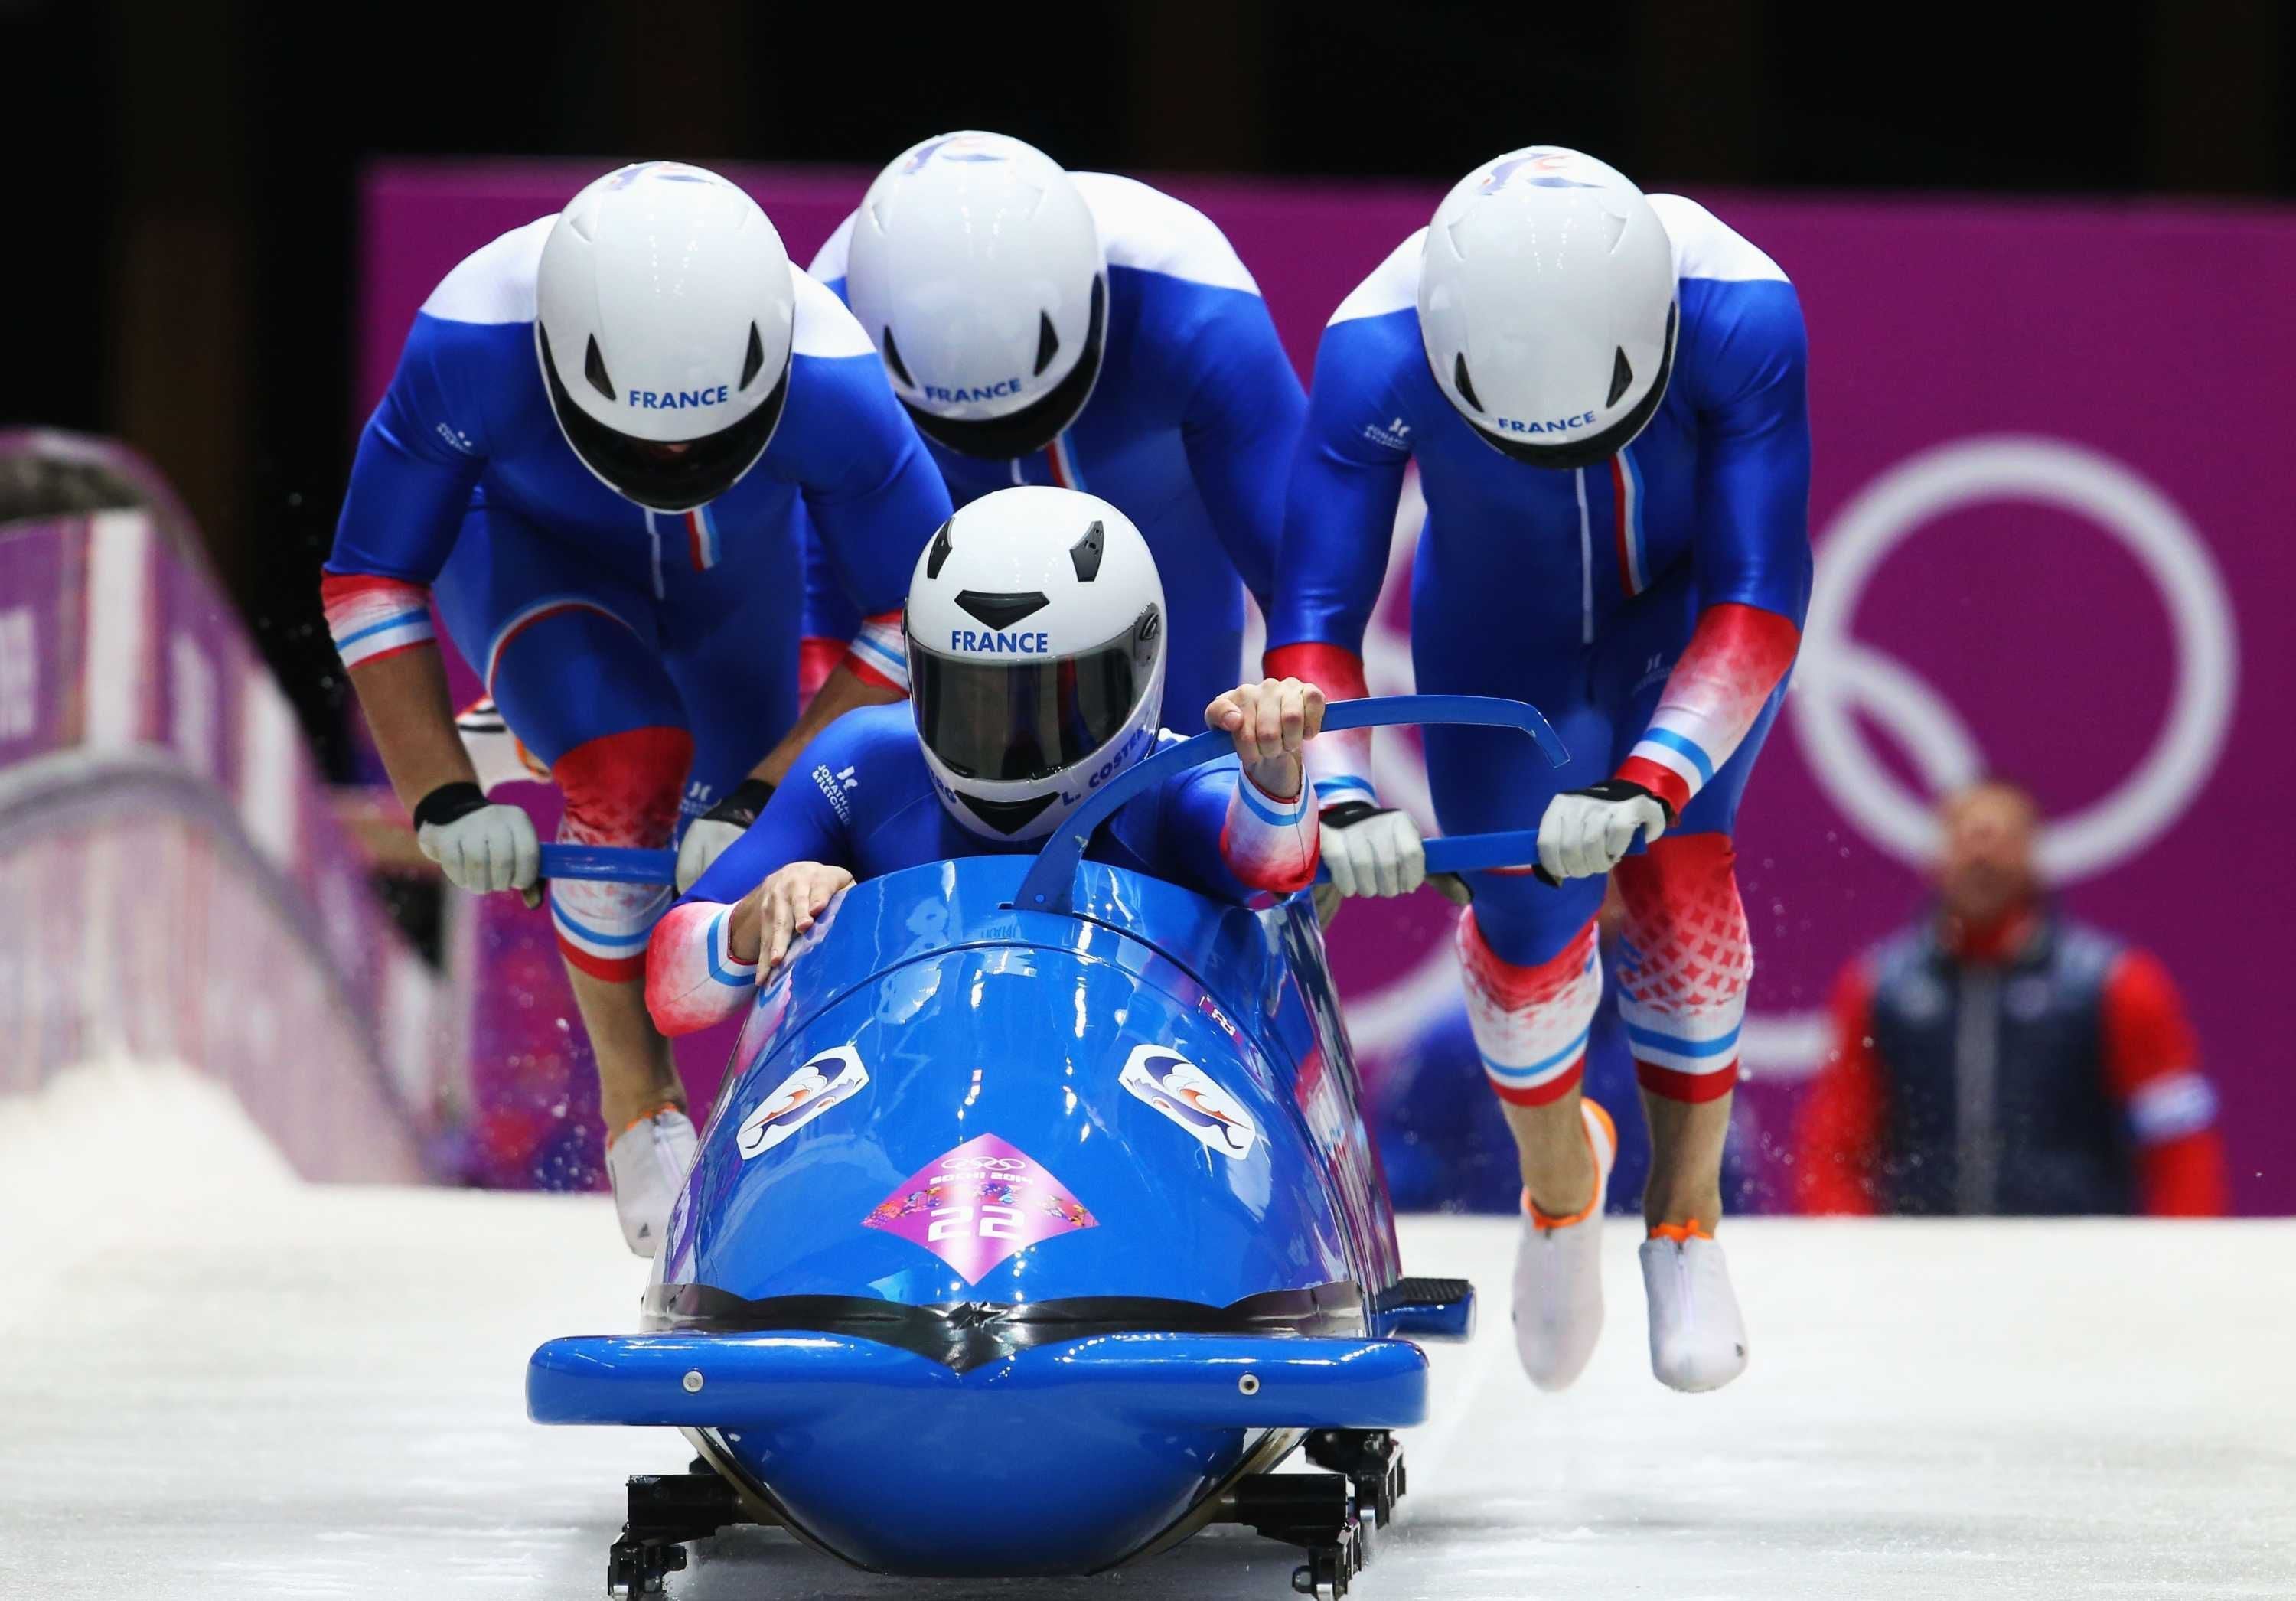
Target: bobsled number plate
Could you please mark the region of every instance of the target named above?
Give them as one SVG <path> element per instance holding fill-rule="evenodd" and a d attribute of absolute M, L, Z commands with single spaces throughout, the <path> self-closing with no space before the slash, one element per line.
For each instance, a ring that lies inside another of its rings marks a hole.
<path fill-rule="evenodd" d="M 1050 1237 L 1097 1226 L 1095 1218 L 1052 1173 L 994 1133 L 970 1140 L 918 1170 L 870 1212 L 864 1226 L 892 1233 L 937 1255 L 971 1285 L 1019 1251 Z"/>

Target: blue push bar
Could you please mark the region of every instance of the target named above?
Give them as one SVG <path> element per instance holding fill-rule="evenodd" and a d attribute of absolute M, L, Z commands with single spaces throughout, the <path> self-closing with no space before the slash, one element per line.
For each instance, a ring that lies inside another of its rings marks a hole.
<path fill-rule="evenodd" d="M 1050 837 L 1021 884 L 1015 904 L 1028 909 L 1066 910 L 1077 866 L 1093 833 L 1123 805 L 1175 772 L 1219 760 L 1234 752 L 1231 736 L 1209 731 L 1153 754 L 1111 781 Z M 1534 739 L 1552 767 L 1567 762 L 1568 751 L 1544 717 L 1528 703 L 1496 697 L 1432 694 L 1369 698 L 1333 702 L 1325 710 L 1324 732 L 1393 726 L 1479 726 L 1517 729 Z M 671 850 L 553 842 L 540 847 L 543 878 L 660 885 L 675 883 L 676 853 Z M 1537 861 L 1535 830 L 1433 838 L 1426 842 L 1426 866 L 1430 874 L 1526 865 Z"/>
<path fill-rule="evenodd" d="M 541 876 L 546 880 L 576 880 L 658 885 L 675 883 L 676 853 L 669 850 L 553 842 L 541 845 Z"/>
<path fill-rule="evenodd" d="M 1210 731 L 1154 753 L 1110 783 L 1068 819 L 1049 839 L 1021 885 L 1014 904 L 1026 910 L 1067 910 L 1078 865 L 1094 833 L 1124 804 L 1174 773 L 1233 755 L 1233 739 L 1226 733 Z M 1322 724 L 1325 733 L 1386 726 L 1479 726 L 1515 728 L 1533 738 L 1553 768 L 1569 761 L 1568 751 L 1538 710 L 1524 702 L 1498 697 L 1447 694 L 1367 698 L 1332 702 Z M 1428 841 L 1427 868 L 1432 873 L 1524 865 L 1537 860 L 1535 831 L 1514 831 Z"/>

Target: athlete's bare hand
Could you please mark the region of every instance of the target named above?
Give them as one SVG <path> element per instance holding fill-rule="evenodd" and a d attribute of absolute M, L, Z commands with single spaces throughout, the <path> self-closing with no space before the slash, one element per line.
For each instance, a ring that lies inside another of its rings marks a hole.
<path fill-rule="evenodd" d="M 776 969 L 798 939 L 809 931 L 834 897 L 856 880 L 844 867 L 808 861 L 790 863 L 770 875 L 735 907 L 727 929 L 728 949 L 734 960 L 759 964 L 759 979 Z"/>
<path fill-rule="evenodd" d="M 1298 678 L 1270 679 L 1243 684 L 1213 700 L 1205 713 L 1208 727 L 1230 734 L 1245 774 L 1262 792 L 1278 800 L 1298 797 L 1303 780 L 1301 750 L 1321 729 L 1326 702 L 1320 688 Z"/>

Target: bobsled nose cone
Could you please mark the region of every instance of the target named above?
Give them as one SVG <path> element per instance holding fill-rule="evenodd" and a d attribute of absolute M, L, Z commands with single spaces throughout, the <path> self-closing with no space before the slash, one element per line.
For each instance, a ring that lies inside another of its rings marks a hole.
<path fill-rule="evenodd" d="M 1390 1339 L 1137 1333 L 1034 1348 L 964 1374 L 865 1339 L 697 1336 L 655 1348 L 643 1336 L 557 1342 L 537 1355 L 529 1407 L 547 1421 L 726 1418 L 712 1436 L 737 1473 L 751 1477 L 808 1536 L 849 1561 L 879 1571 L 922 1575 L 1083 1573 L 1127 1559 L 1249 1467 L 1272 1432 L 1292 1428 L 1406 1428 L 1426 1417 L 1427 1359 L 1414 1345 Z M 690 1369 L 713 1377 L 689 1393 L 669 1379 Z"/>

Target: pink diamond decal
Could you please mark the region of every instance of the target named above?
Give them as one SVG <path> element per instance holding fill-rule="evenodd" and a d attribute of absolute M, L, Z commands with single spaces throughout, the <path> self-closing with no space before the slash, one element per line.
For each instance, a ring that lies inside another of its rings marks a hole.
<path fill-rule="evenodd" d="M 970 1284 L 975 1284 L 1004 1260 L 1032 1244 L 1062 1234 L 1096 1227 L 1096 1219 L 1053 1174 L 998 1136 L 985 1133 L 921 1168 L 873 1210 L 864 1226 L 892 1233 L 939 1256 Z"/>

